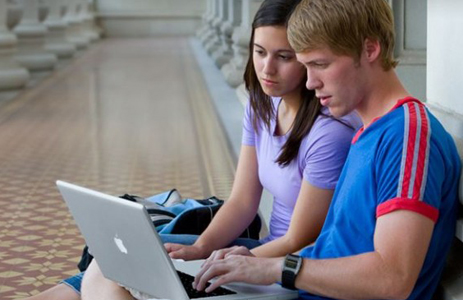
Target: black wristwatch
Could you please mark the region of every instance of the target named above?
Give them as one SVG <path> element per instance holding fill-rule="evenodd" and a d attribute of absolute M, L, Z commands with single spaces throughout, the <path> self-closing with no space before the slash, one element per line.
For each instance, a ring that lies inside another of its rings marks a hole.
<path fill-rule="evenodd" d="M 289 254 L 285 257 L 282 270 L 282 286 L 286 288 L 294 290 L 296 289 L 295 284 L 296 277 L 301 268 L 302 264 L 303 258 L 297 255 Z"/>

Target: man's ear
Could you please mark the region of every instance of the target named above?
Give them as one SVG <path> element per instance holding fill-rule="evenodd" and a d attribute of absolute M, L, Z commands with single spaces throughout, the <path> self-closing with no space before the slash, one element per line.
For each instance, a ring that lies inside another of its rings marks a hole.
<path fill-rule="evenodd" d="M 372 39 L 368 38 L 364 40 L 364 45 L 363 49 L 365 57 L 369 62 L 373 62 L 379 58 L 381 51 L 381 46 L 377 39 Z"/>

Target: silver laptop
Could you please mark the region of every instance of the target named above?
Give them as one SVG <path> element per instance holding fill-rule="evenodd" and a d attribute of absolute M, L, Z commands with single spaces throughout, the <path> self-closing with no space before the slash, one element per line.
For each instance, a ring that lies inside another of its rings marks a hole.
<path fill-rule="evenodd" d="M 276 284 L 269 286 L 261 286 L 238 283 L 225 285 L 218 293 L 226 295 L 191 295 L 191 285 L 182 273 L 188 274 L 186 277 L 194 276 L 199 270 L 202 261 L 188 262 L 173 260 L 168 256 L 146 210 L 142 205 L 58 180 L 57 185 L 86 242 L 97 261 L 105 277 L 121 284 L 135 289 L 157 298 L 179 300 L 190 299 L 294 299 L 298 297 L 297 292 L 285 289 Z"/>

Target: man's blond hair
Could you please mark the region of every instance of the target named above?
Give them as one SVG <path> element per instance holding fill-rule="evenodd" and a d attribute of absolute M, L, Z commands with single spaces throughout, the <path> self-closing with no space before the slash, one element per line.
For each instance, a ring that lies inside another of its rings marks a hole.
<path fill-rule="evenodd" d="M 395 34 L 392 11 L 388 3 L 384 0 L 302 0 L 293 13 L 288 23 L 288 39 L 293 49 L 298 53 L 327 47 L 337 55 L 348 55 L 359 61 L 364 43 L 367 38 L 378 41 L 381 47 L 381 62 L 383 69 L 387 71 L 395 67 L 398 63 L 393 56 Z"/>

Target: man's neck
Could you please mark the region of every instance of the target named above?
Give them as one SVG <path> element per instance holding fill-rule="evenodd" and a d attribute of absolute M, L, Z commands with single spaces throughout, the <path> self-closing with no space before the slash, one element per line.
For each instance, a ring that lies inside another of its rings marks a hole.
<path fill-rule="evenodd" d="M 363 122 L 365 128 L 369 126 L 373 121 L 389 112 L 399 100 L 404 98 L 410 95 L 399 80 L 394 70 L 391 70 L 387 72 L 381 72 L 377 76 L 373 76 L 370 85 L 371 88 L 369 92 L 361 103 L 357 110 Z"/>

